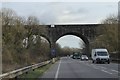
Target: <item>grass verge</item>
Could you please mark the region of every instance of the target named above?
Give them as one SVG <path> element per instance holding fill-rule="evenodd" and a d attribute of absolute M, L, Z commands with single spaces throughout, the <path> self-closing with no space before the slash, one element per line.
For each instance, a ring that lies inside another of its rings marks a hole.
<path fill-rule="evenodd" d="M 51 63 L 49 64 L 48 64 L 39 68 L 34 70 L 35 71 L 32 70 L 27 73 L 28 74 L 25 73 L 19 76 L 18 78 L 20 78 L 26 80 L 26 79 L 29 80 L 35 80 L 41 76 L 42 76 L 42 75 L 45 71 L 49 69 L 49 67 L 53 64 Z"/>

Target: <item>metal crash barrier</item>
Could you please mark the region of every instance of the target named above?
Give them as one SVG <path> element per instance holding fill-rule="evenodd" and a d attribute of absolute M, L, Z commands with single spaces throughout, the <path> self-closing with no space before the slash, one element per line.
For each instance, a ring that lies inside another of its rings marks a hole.
<path fill-rule="evenodd" d="M 0 80 L 6 78 L 15 78 L 20 75 L 24 73 L 27 73 L 31 70 L 35 71 L 34 70 L 41 67 L 50 63 L 53 63 L 54 60 L 54 64 L 56 60 L 59 60 L 55 58 L 54 59 L 43 62 L 29 66 L 18 69 L 10 72 L 6 73 L 0 75 Z"/>

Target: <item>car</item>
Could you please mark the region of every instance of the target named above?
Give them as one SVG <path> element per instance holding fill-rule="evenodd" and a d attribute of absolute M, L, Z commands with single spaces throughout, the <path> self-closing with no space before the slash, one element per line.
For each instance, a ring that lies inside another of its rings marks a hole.
<path fill-rule="evenodd" d="M 75 59 L 80 59 L 80 53 L 76 52 L 74 52 L 72 58 Z"/>
<path fill-rule="evenodd" d="M 73 59 L 80 59 L 80 56 L 73 56 Z"/>
<path fill-rule="evenodd" d="M 82 55 L 81 58 L 81 60 L 88 60 L 88 59 L 87 55 Z"/>

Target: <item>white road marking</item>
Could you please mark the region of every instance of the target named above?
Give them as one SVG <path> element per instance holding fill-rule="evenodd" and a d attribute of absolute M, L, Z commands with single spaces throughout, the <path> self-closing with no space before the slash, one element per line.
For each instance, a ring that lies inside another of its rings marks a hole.
<path fill-rule="evenodd" d="M 93 68 L 104 72 L 110 74 L 114 74 L 112 73 L 107 71 L 106 72 L 107 68 L 102 66 L 98 66 L 94 64 L 82 63 Z M 119 71 L 113 70 L 112 69 L 109 71 L 113 71 L 119 73 L 120 73 Z"/>
<path fill-rule="evenodd" d="M 115 72 L 120 73 L 120 72 L 116 70 L 112 70 L 112 69 L 110 70 Z"/>
<path fill-rule="evenodd" d="M 113 74 L 109 72 L 104 70 L 100 70 L 109 74 Z"/>
<path fill-rule="evenodd" d="M 57 70 L 55 77 L 55 80 L 57 80 L 59 72 L 61 61 L 62 60 L 60 60 Z"/>
<path fill-rule="evenodd" d="M 111 69 L 111 71 L 118 73 L 120 73 L 119 71 Z M 97 67 L 100 67 L 104 69 L 108 69 L 108 68 L 100 66 Z"/>
<path fill-rule="evenodd" d="M 93 67 L 95 69 L 103 71 L 104 72 L 110 74 L 114 74 L 112 73 L 111 73 L 105 70 L 103 70 L 104 69 L 108 69 L 107 68 L 99 66 L 98 66 L 91 64 L 91 67 Z M 89 66 L 90 66 L 90 65 L 86 64 Z M 103 69 L 102 70 L 100 69 L 103 68 Z"/>

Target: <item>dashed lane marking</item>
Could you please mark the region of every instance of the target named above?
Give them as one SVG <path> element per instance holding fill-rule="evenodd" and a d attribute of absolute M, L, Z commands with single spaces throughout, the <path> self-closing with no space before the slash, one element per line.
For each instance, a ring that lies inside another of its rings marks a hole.
<path fill-rule="evenodd" d="M 112 70 L 111 68 L 111 71 L 115 72 L 120 73 L 120 72 L 116 70 Z"/>
<path fill-rule="evenodd" d="M 107 68 L 99 66 L 97 66 L 92 64 L 91 63 L 91 68 L 92 67 L 95 69 L 100 70 L 104 72 L 110 74 L 114 74 L 105 70 L 103 70 L 103 69 L 107 69 Z M 90 65 L 86 64 L 88 66 L 90 66 Z M 102 68 L 102 69 L 101 69 L 101 68 Z"/>
<path fill-rule="evenodd" d="M 113 74 L 105 70 L 100 70 L 109 74 Z"/>

